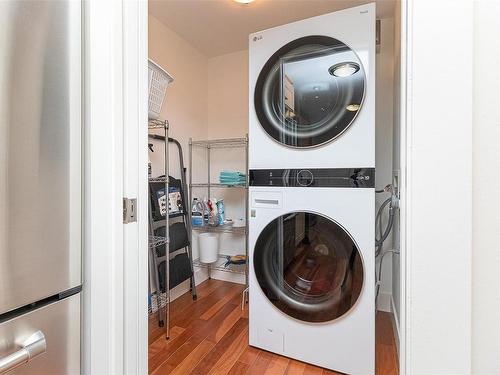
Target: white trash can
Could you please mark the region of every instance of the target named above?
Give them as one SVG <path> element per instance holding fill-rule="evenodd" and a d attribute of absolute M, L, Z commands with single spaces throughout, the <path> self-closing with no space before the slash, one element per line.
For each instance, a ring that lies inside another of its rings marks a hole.
<path fill-rule="evenodd" d="M 200 262 L 205 263 L 213 263 L 217 261 L 219 252 L 219 233 L 202 233 L 198 235 L 200 258 Z"/>

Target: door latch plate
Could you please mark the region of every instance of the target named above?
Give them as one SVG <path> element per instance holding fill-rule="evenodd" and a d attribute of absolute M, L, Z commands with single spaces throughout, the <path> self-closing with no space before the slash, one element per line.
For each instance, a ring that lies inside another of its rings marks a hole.
<path fill-rule="evenodd" d="M 135 198 L 123 198 L 123 223 L 126 224 L 133 222 L 137 222 L 137 199 Z"/>

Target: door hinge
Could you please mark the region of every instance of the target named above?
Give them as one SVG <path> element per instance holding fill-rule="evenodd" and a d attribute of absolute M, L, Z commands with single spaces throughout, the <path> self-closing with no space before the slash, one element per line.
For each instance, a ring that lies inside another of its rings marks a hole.
<path fill-rule="evenodd" d="M 137 220 L 137 199 L 135 198 L 123 198 L 123 223 L 125 224 L 138 221 Z"/>

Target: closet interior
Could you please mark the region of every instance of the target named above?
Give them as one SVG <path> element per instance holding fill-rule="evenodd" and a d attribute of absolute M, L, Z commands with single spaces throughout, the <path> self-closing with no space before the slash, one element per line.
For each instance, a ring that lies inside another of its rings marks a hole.
<path fill-rule="evenodd" d="M 148 167 L 150 204 L 149 227 L 149 373 L 240 373 L 277 368 L 284 371 L 315 369 L 314 365 L 249 346 L 249 270 L 253 263 L 249 255 L 249 224 L 251 209 L 249 158 L 249 105 L 255 95 L 249 86 L 249 34 L 342 9 L 339 2 L 311 1 L 253 2 L 245 5 L 234 1 L 206 2 L 205 1 L 149 1 L 149 162 Z M 375 91 L 376 95 L 375 116 L 375 168 L 376 208 L 381 207 L 397 187 L 399 134 L 397 115 L 394 109 L 397 93 L 399 61 L 398 45 L 399 21 L 396 1 L 377 1 Z M 397 250 L 399 223 L 396 215 L 391 232 L 380 250 L 385 256 L 376 258 L 377 297 L 376 302 L 376 347 L 377 373 L 394 373 L 398 371 L 399 262 Z M 386 228 L 389 218 L 386 205 L 381 215 L 380 226 Z M 357 6 L 369 2 L 352 0 L 348 5 Z M 335 373 L 318 367 L 320 373 Z"/>

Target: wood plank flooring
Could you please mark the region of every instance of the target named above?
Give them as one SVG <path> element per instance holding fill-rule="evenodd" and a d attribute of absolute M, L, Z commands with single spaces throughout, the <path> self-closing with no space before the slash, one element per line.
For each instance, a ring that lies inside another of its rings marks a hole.
<path fill-rule="evenodd" d="M 217 280 L 209 280 L 197 286 L 198 300 L 193 302 L 188 292 L 174 301 L 171 306 L 171 336 L 169 340 L 165 340 L 164 329 L 158 328 L 155 315 L 150 318 L 149 353 L 149 373 L 157 375 L 168 374 L 194 374 L 201 375 L 212 374 L 217 375 L 221 374 L 316 375 L 337 374 L 337 373 L 248 346 L 248 308 L 241 310 L 241 294 L 244 286 Z M 377 326 L 376 369 L 378 375 L 398 374 L 397 356 L 390 314 L 378 312 L 376 322 Z"/>

